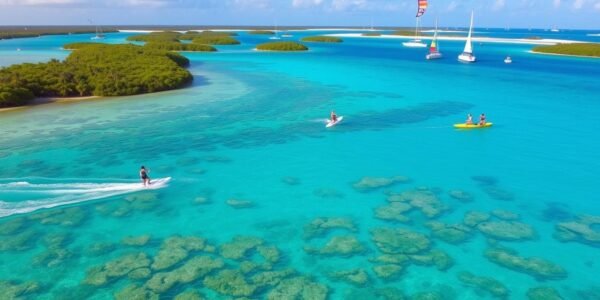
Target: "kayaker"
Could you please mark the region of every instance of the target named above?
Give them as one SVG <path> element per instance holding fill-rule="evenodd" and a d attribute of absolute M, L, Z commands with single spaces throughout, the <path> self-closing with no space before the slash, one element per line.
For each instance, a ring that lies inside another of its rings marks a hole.
<path fill-rule="evenodd" d="M 486 117 L 484 113 L 482 113 L 479 118 L 479 124 L 480 126 L 484 126 L 486 123 Z"/>
<path fill-rule="evenodd" d="M 330 118 L 331 122 L 336 122 L 337 120 L 337 116 L 335 112 L 335 111 L 332 110 L 330 114 Z"/>
<path fill-rule="evenodd" d="M 148 175 L 149 171 L 144 167 L 146 166 L 141 166 L 141 168 L 139 172 L 139 175 L 140 177 L 143 182 L 144 186 L 148 186 L 150 183 L 150 179 Z"/>
<path fill-rule="evenodd" d="M 467 119 L 465 123 L 468 125 L 472 125 L 473 123 L 473 118 L 471 114 L 468 114 Z"/>

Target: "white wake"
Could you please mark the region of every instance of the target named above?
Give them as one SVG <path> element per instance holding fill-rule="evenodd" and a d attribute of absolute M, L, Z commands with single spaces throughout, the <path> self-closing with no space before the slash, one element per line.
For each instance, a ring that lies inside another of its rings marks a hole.
<path fill-rule="evenodd" d="M 49 208 L 105 198 L 146 190 L 154 190 L 163 188 L 167 186 L 171 178 L 169 177 L 153 180 L 151 185 L 145 187 L 140 182 L 132 183 L 32 183 L 25 181 L 19 181 L 4 183 L 0 183 L 0 199 L 8 197 L 17 199 L 9 201 L 0 200 L 0 218 L 18 214 L 22 214 L 32 212 L 40 209 Z"/>

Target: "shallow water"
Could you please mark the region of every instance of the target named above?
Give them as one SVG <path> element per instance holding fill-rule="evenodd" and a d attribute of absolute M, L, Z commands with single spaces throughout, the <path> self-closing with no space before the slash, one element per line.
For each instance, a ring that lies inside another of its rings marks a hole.
<path fill-rule="evenodd" d="M 176 235 L 202 237 L 217 247 L 240 235 L 258 237 L 280 249 L 282 258 L 271 266 L 275 271 L 289 267 L 327 287 L 330 299 L 376 298 L 375 289 L 397 287 L 405 297 L 424 292 L 440 292 L 448 299 L 491 299 L 491 293 L 457 280 L 461 270 L 496 279 L 508 288 L 511 299 L 525 299 L 530 287 L 551 286 L 566 299 L 597 299 L 600 282 L 594 275 L 600 273 L 598 243 L 561 242 L 554 236 L 558 223 L 571 221 L 579 214 L 600 215 L 596 179 L 600 165 L 599 123 L 594 116 L 600 113 L 600 60 L 542 56 L 528 53 L 530 46 L 498 44 L 474 45 L 479 62 L 473 65 L 460 64 L 454 59 L 464 45 L 446 41 L 440 46 L 447 58 L 427 63 L 422 50 L 402 48 L 399 40 L 347 39 L 340 45 L 310 44 L 310 53 L 258 53 L 251 49 L 268 37 L 240 35 L 241 45 L 220 47 L 220 53 L 184 54 L 192 60 L 193 86 L 180 90 L 149 95 L 44 105 L 0 114 L 2 132 L 0 154 L 0 210 L 14 215 L 1 218 L 0 279 L 11 283 L 36 282 L 40 285 L 21 295 L 33 299 L 74 298 L 109 299 L 130 284 L 149 287 L 150 278 L 129 279 L 128 272 L 96 286 L 84 283 L 91 269 L 130 253 L 145 253 L 155 262 L 164 239 Z M 373 259 L 381 254 L 370 233 L 373 228 L 406 228 L 426 235 L 431 241 L 431 248 L 445 251 L 455 262 L 448 270 L 410 262 L 397 276 L 385 280 L 375 275 Z M 530 239 L 497 242 L 473 228 L 467 240 L 454 244 L 435 237 L 425 223 L 432 220 L 450 224 L 462 223 L 466 211 L 490 212 L 499 208 L 515 213 L 536 232 Z M 386 193 L 406 191 L 428 186 L 437 199 L 449 209 L 430 219 L 414 207 L 407 215 L 413 220 L 407 224 L 376 219 L 373 209 L 387 204 Z M 0 41 L 0 65 L 65 57 L 62 43 L 88 40 L 88 34 Z M 483 253 L 493 245 L 513 249 L 522 257 L 539 257 L 565 268 L 567 277 L 544 279 L 490 262 Z M 173 177 L 167 188 L 115 195 L 118 186 L 135 183 L 139 165 L 149 166 L 153 178 Z M 349 217 L 355 222 L 356 230 L 335 229 L 313 239 L 304 239 L 305 225 L 319 217 Z M 333 236 L 355 236 L 365 250 L 351 255 L 317 255 L 304 247 L 321 249 Z M 192 288 L 211 298 L 228 298 L 204 279 L 219 274 L 217 270 L 158 293 L 166 299 Z M 64 206 L 22 214 L 15 210 L 64 196 L 62 188 L 91 187 L 83 184 L 108 184 L 108 190 L 85 190 L 70 194 Z M 488 130 L 456 131 L 451 125 L 462 121 L 469 112 L 476 116 L 483 111 L 495 125 Z M 352 186 L 364 176 L 380 177 L 407 176 L 409 181 L 365 191 Z M 151 269 L 151 276 L 172 271 L 199 255 L 225 259 L 227 269 L 240 269 L 240 261 L 224 257 L 222 252 L 203 249 L 164 270 Z M 363 268 L 371 279 L 361 287 L 330 278 L 328 272 Z M 325 131 L 324 120 L 332 108 L 345 118 L 339 126 Z M 150 240 L 142 246 L 123 245 L 123 237 L 150 235 Z M 474 196 L 471 202 L 462 202 L 447 195 L 458 188 Z M 250 296 L 262 299 L 274 291 L 271 286 L 260 286 Z M 562 32 L 560 38 L 584 38 L 585 32 Z M 251 248 L 241 261 L 262 261 Z M 35 192 L 29 184 L 54 184 L 53 188 Z M 127 34 L 109 34 L 108 42 L 122 42 Z M 241 201 L 247 208 L 234 208 L 226 202 L 232 199 Z M 491 36 L 515 36 L 514 30 L 509 33 L 494 31 L 485 33 Z M 63 242 L 46 242 L 59 234 L 67 235 Z M 511 66 L 501 62 L 509 54 L 514 58 Z M 294 40 L 309 33 L 296 32 Z M 247 281 L 259 270 L 244 275 Z M 598 224 L 589 228 L 599 234 Z"/>

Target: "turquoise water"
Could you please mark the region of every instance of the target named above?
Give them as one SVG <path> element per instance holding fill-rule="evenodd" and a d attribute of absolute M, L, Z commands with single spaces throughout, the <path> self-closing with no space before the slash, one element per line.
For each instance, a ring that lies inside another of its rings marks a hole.
<path fill-rule="evenodd" d="M 287 298 L 274 293 L 283 290 L 292 298 L 289 283 L 303 275 L 322 288 L 306 291 L 305 297 L 314 299 L 326 289 L 330 299 L 383 299 L 382 288 L 396 288 L 392 294 L 415 298 L 425 292 L 436 293 L 443 299 L 489 299 L 492 294 L 475 285 L 462 283 L 457 276 L 462 270 L 497 280 L 509 290 L 509 299 L 527 299 L 528 289 L 541 286 L 552 287 L 566 299 L 598 299 L 600 262 L 599 242 L 559 241 L 556 237 L 558 223 L 574 221 L 579 214 L 600 215 L 596 180 L 600 163 L 600 143 L 598 138 L 600 105 L 600 60 L 533 55 L 527 45 L 495 44 L 474 45 L 479 62 L 468 66 L 455 61 L 463 43 L 441 42 L 446 59 L 425 62 L 423 50 L 402 48 L 400 40 L 348 38 L 340 45 L 311 44 L 309 53 L 258 53 L 252 49 L 268 37 L 239 34 L 243 45 L 219 47 L 220 53 L 184 54 L 192 60 L 193 87 L 150 95 L 51 104 L 0 113 L 0 185 L 0 237 L 0 281 L 6 289 L 36 283 L 18 295 L 34 299 L 111 299 L 133 284 L 168 300 L 191 289 L 209 298 L 230 298 L 250 286 L 249 298 Z M 164 271 L 173 273 L 196 256 L 224 260 L 224 269 L 237 271 L 250 261 L 265 263 L 252 245 L 241 258 L 233 259 L 220 247 L 237 236 L 257 237 L 280 250 L 280 259 L 267 264 L 273 270 L 295 269 L 296 273 L 269 286 L 251 281 L 261 270 L 250 271 L 232 280 L 216 270 L 158 291 L 152 284 Z M 445 252 L 454 262 L 446 271 L 427 264 L 405 263 L 398 275 L 382 279 L 373 268 L 382 264 L 373 260 L 383 252 L 373 241 L 371 231 L 376 228 L 402 228 L 423 234 L 431 243 L 430 248 Z M 466 240 L 451 244 L 433 234 L 426 223 L 433 220 L 458 225 L 468 211 L 490 212 L 499 209 L 515 213 L 536 232 L 529 239 L 499 242 L 473 227 Z M 174 243 L 163 242 L 172 236 L 201 237 L 216 248 L 188 249 L 189 255 L 162 269 L 124 263 L 109 281 L 91 284 L 95 268 L 130 254 L 145 253 L 153 264 L 160 260 L 159 249 Z M 61 44 L 89 40 L 89 34 L 0 41 L 0 66 L 65 57 Z M 387 194 L 416 190 L 431 195 L 448 209 L 429 219 L 415 207 L 407 214 L 411 224 L 377 219 L 373 210 L 387 204 Z M 511 268 L 492 262 L 483 254 L 491 247 L 508 247 L 525 258 L 537 257 L 552 262 L 567 271 L 561 278 L 537 278 L 518 268 Z M 306 225 L 317 218 L 350 218 L 357 230 L 333 229 L 316 238 L 304 239 Z M 304 248 L 319 248 L 336 236 L 354 236 L 364 248 L 356 253 L 318 255 Z M 136 174 L 140 165 L 147 165 L 153 178 L 173 177 L 167 187 L 139 191 Z M 463 121 L 468 112 L 476 116 L 485 111 L 494 128 L 469 131 L 454 130 L 451 124 Z M 352 186 L 364 177 L 407 176 L 408 181 L 363 191 Z M 358 285 L 332 278 L 330 272 L 360 268 L 368 274 L 369 281 Z M 325 129 L 324 120 L 334 108 L 345 120 L 335 128 Z M 149 235 L 151 239 L 139 246 L 125 245 L 122 238 Z M 467 191 L 474 200 L 465 203 L 449 196 L 451 190 Z M 232 199 L 251 202 L 251 208 L 234 208 L 226 202 Z M 108 34 L 108 42 L 123 42 L 127 34 Z M 561 38 L 585 38 L 581 32 L 561 33 Z M 212 284 L 216 279 L 231 283 L 221 289 Z M 144 270 L 145 276 L 134 276 L 128 268 Z M 507 54 L 514 58 L 511 66 L 501 62 Z M 44 205 L 57 207 L 18 214 Z M 500 31 L 490 31 L 491 36 L 514 36 Z M 591 225 L 588 229 L 600 235 L 600 225 Z M 294 32 L 294 39 L 312 33 Z"/>

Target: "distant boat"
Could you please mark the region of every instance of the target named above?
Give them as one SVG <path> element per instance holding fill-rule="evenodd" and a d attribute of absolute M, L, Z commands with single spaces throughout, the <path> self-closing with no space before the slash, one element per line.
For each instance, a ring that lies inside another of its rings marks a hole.
<path fill-rule="evenodd" d="M 459 61 L 468 63 L 472 63 L 476 61 L 476 57 L 473 55 L 472 38 L 473 21 L 474 15 L 473 11 L 472 11 L 469 31 L 464 50 L 463 51 L 458 57 Z"/>
<path fill-rule="evenodd" d="M 19 48 L 17 48 L 16 51 L 21 51 L 21 49 Z"/>
<path fill-rule="evenodd" d="M 274 29 L 275 35 L 269 38 L 271 40 L 279 40 L 282 38 L 280 37 L 279 36 L 279 32 L 276 24 L 275 27 L 275 31 Z"/>
<path fill-rule="evenodd" d="M 427 0 L 417 0 L 418 2 L 418 11 L 416 17 L 415 38 L 412 40 L 403 43 L 403 46 L 407 47 L 418 48 L 423 48 L 427 47 L 427 44 L 423 43 L 419 37 L 419 35 L 420 17 L 424 14 L 428 4 L 427 5 Z"/>
<path fill-rule="evenodd" d="M 431 43 L 429 51 L 429 54 L 426 55 L 426 59 L 429 60 L 442 58 L 442 54 L 439 52 L 439 48 L 437 40 L 437 31 L 438 33 L 437 19 L 435 29 L 434 36 Z"/>
<path fill-rule="evenodd" d="M 512 62 L 512 58 L 509 56 L 508 56 L 504 59 L 504 63 L 507 64 L 511 64 Z"/>
<path fill-rule="evenodd" d="M 560 30 L 555 26 L 549 31 L 554 32 L 560 32 Z"/>
<path fill-rule="evenodd" d="M 101 27 L 96 25 L 95 28 L 96 34 L 90 39 L 95 40 L 99 40 L 104 39 L 105 35 L 103 33 Z M 93 22 L 90 20 L 89 20 L 92 25 L 93 25 Z"/>

